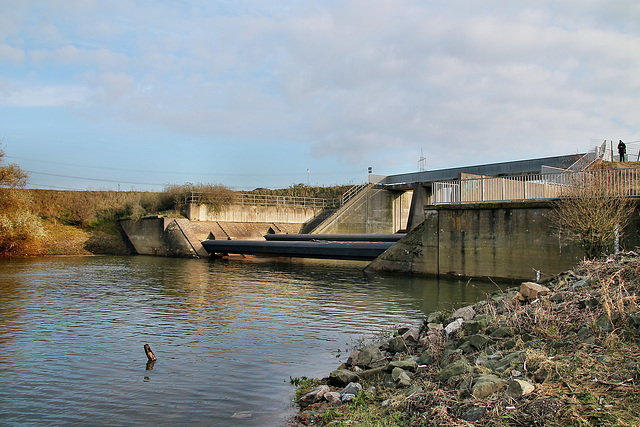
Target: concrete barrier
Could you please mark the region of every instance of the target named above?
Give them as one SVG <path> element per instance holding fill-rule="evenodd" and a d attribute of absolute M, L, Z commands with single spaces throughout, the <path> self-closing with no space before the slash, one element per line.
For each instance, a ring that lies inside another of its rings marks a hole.
<path fill-rule="evenodd" d="M 262 223 L 250 222 L 196 221 L 190 221 L 184 218 L 165 218 L 150 217 L 137 220 L 124 220 L 120 221 L 121 226 L 138 255 L 147 255 L 181 257 L 204 257 L 209 256 L 200 243 L 209 238 L 220 240 L 264 240 L 263 236 L 271 230 L 278 232 L 298 232 L 303 224 L 266 222 Z"/>
<path fill-rule="evenodd" d="M 543 277 L 555 274 L 570 268 L 585 256 L 580 245 L 563 240 L 549 218 L 551 202 L 519 202 L 515 203 L 489 203 L 429 206 L 425 207 L 425 220 L 405 237 L 366 267 L 368 271 L 386 271 L 434 275 L 476 277 L 512 280 L 535 280 L 539 270 Z M 624 232 L 623 247 L 629 250 L 635 249 L 639 243 L 638 234 L 639 220 L 636 212 Z"/>

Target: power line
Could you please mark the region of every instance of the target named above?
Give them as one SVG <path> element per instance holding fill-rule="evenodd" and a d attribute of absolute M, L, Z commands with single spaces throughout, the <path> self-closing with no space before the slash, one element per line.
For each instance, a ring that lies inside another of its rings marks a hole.
<path fill-rule="evenodd" d="M 137 182 L 133 182 L 118 180 L 111 180 L 94 178 L 74 176 L 67 175 L 46 173 L 30 171 L 25 171 L 30 174 L 42 175 L 49 176 L 65 178 L 86 180 L 91 181 L 104 182 L 126 184 L 143 185 L 160 186 L 164 186 L 164 184 L 151 183 Z"/>
<path fill-rule="evenodd" d="M 64 166 L 78 167 L 96 169 L 127 172 L 146 173 L 162 174 L 185 175 L 228 176 L 255 176 L 259 177 L 266 176 L 298 176 L 305 175 L 305 172 L 279 173 L 227 173 L 191 172 L 151 170 L 146 170 L 122 168 L 103 166 L 83 165 L 63 162 L 59 162 L 4 155 L 8 159 L 28 161 Z M 348 171 L 320 172 L 315 172 L 314 175 L 333 175 L 357 173 L 363 172 L 360 170 L 352 170 Z"/>
<path fill-rule="evenodd" d="M 54 186 L 50 185 L 40 184 L 29 183 L 28 187 L 30 187 L 30 189 L 39 189 L 43 187 L 45 188 L 58 190 L 77 191 L 86 191 L 82 189 L 73 188 L 69 187 Z"/>

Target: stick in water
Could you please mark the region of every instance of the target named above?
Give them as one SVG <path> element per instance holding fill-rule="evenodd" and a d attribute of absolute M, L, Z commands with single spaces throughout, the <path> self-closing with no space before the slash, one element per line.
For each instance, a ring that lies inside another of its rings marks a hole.
<path fill-rule="evenodd" d="M 150 348 L 149 344 L 145 344 L 144 347 L 145 352 L 147 357 L 150 362 L 154 362 L 157 360 L 154 354 Z"/>

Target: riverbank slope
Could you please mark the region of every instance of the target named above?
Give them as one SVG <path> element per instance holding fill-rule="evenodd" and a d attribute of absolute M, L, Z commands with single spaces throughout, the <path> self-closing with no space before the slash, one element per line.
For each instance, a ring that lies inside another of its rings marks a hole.
<path fill-rule="evenodd" d="M 314 425 L 462 426 L 599 425 L 640 425 L 640 255 L 630 252 L 597 261 L 584 261 L 570 271 L 563 272 L 544 283 L 523 283 L 521 287 L 488 295 L 486 300 L 451 313 L 431 312 L 420 329 L 401 329 L 390 339 L 354 350 L 347 361 L 323 380 L 299 380 L 298 402 L 302 409 L 290 424 L 299 426 Z"/>

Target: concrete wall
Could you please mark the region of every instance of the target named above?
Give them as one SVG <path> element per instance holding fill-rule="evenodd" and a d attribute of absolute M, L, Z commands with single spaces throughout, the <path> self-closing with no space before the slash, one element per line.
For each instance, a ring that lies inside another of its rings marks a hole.
<path fill-rule="evenodd" d="M 212 221 L 254 223 L 264 223 L 271 222 L 297 224 L 301 224 L 310 220 L 323 209 L 317 208 L 271 206 L 233 205 L 221 208 L 218 212 L 212 210 L 210 206 L 202 204 L 189 204 L 187 207 L 187 218 L 193 221 Z"/>
<path fill-rule="evenodd" d="M 207 257 L 207 253 L 201 245 L 201 241 L 210 238 L 226 240 L 264 240 L 263 236 L 271 231 L 279 233 L 295 233 L 299 231 L 303 224 L 295 224 L 270 222 L 260 223 L 250 222 L 192 221 L 182 218 L 145 218 L 136 221 L 128 220 L 120 221 L 122 228 L 137 254 L 148 255 L 182 257 Z"/>
<path fill-rule="evenodd" d="M 165 239 L 165 230 L 167 226 L 174 219 L 166 218 L 144 218 L 146 219 L 136 221 L 132 220 L 121 220 L 120 224 L 138 254 L 143 254 L 164 256 L 168 255 L 167 245 Z"/>
<path fill-rule="evenodd" d="M 312 232 L 316 234 L 385 234 L 394 233 L 406 229 L 411 205 L 411 191 L 390 191 L 383 188 L 372 187 L 360 194 L 340 209 L 331 217 Z"/>
<path fill-rule="evenodd" d="M 549 203 L 536 202 L 520 203 L 473 204 L 442 206 L 428 206 L 425 210 L 425 221 L 367 267 L 368 271 L 387 271 L 406 272 L 435 275 L 475 277 L 490 277 L 496 279 L 530 280 L 536 278 L 536 270 L 544 276 L 555 274 L 572 267 L 585 255 L 577 244 L 561 241 L 548 216 L 551 208 Z"/>

